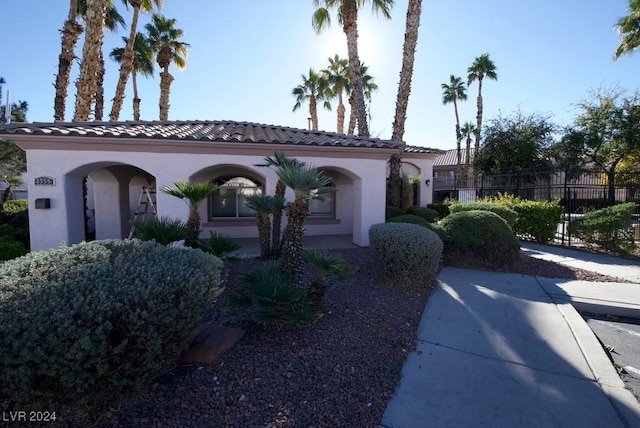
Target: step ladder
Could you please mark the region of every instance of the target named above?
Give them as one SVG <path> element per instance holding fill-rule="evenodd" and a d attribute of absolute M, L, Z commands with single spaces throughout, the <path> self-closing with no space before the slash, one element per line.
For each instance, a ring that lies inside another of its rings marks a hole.
<path fill-rule="evenodd" d="M 134 213 L 133 219 L 131 223 L 131 228 L 128 237 L 130 239 L 132 238 L 135 232 L 135 226 L 136 222 L 142 222 L 146 221 L 148 213 L 155 217 L 157 215 L 156 210 L 156 192 L 154 187 L 142 187 L 141 190 L 137 207 Z"/>

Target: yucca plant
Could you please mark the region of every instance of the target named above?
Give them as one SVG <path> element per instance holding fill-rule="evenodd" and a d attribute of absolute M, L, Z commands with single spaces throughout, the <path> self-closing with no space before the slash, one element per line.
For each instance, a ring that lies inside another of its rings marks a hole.
<path fill-rule="evenodd" d="M 218 186 L 212 182 L 195 183 L 179 181 L 171 186 L 165 186 L 161 189 L 165 193 L 185 200 L 189 208 L 189 217 L 187 221 L 187 226 L 189 230 L 189 236 L 185 241 L 185 245 L 194 248 L 199 248 L 199 239 L 201 219 L 198 211 L 202 201 L 208 198 L 211 194 L 217 190 Z"/>
<path fill-rule="evenodd" d="M 318 315 L 308 303 L 303 289 L 297 285 L 294 279 L 283 271 L 278 264 L 272 263 L 246 274 L 240 277 L 247 289 L 229 297 L 230 303 L 240 306 L 254 307 L 258 310 L 254 314 L 255 321 L 265 329 L 278 330 L 288 327 L 303 325 L 312 322 Z"/>
<path fill-rule="evenodd" d="M 282 215 L 284 207 L 285 196 L 286 190 L 286 186 L 280 178 L 276 183 L 274 195 L 282 200 L 282 207 L 278 210 L 274 210 L 272 215 L 271 236 L 271 257 L 276 258 L 280 257 L 281 247 L 281 237 Z M 264 158 L 264 163 L 254 165 L 260 167 L 271 167 L 278 168 L 287 165 L 304 165 L 304 163 L 294 158 L 288 156 L 282 152 L 274 152 L 274 156 L 269 156 Z"/>
<path fill-rule="evenodd" d="M 295 195 L 294 201 L 289 203 L 285 206 L 288 222 L 283 236 L 282 251 L 282 261 L 284 271 L 295 279 L 296 283 L 301 283 L 303 274 L 304 250 L 303 244 L 304 232 L 304 221 L 309 212 L 309 200 L 312 196 L 317 197 L 335 190 L 330 184 L 330 179 L 323 175 L 318 168 L 298 163 L 291 163 L 279 167 L 275 170 L 279 178 L 285 185 L 293 190 Z"/>
<path fill-rule="evenodd" d="M 153 217 L 148 220 L 143 222 L 133 222 L 136 237 L 144 241 L 149 241 L 153 240 L 162 245 L 168 246 L 172 243 L 184 240 L 189 237 L 189 231 L 186 224 L 180 220 L 167 217 Z"/>
<path fill-rule="evenodd" d="M 307 298 L 311 304 L 318 306 L 325 295 L 326 289 L 326 278 L 330 275 L 334 275 L 343 278 L 354 272 L 356 268 L 348 264 L 340 255 L 332 254 L 322 250 L 305 250 L 305 260 L 314 265 L 317 269 L 318 275 L 309 285 L 307 292 Z"/>
<path fill-rule="evenodd" d="M 258 195 L 254 194 L 246 197 L 246 206 L 252 209 L 256 212 L 256 217 L 260 243 L 261 253 L 261 257 L 265 259 L 270 258 L 277 258 L 277 254 L 276 245 L 271 243 L 278 238 L 279 242 L 279 226 L 277 231 L 272 229 L 276 222 L 275 215 L 281 215 L 284 205 L 284 197 L 279 195 L 274 196 L 268 195 Z"/>

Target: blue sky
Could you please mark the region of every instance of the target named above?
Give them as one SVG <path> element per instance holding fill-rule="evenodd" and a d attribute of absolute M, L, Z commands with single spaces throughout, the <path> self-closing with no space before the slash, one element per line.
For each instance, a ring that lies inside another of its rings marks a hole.
<path fill-rule="evenodd" d="M 467 68 L 476 56 L 488 52 L 497 67 L 498 81 L 485 81 L 483 88 L 485 122 L 499 114 L 507 115 L 518 109 L 525 113 L 543 113 L 560 126 L 570 124 L 577 113 L 576 103 L 588 96 L 589 90 L 615 86 L 629 90 L 640 88 L 640 53 L 628 55 L 613 63 L 612 56 L 619 41 L 613 25 L 627 12 L 627 0 L 490 0 L 424 1 L 404 140 L 409 144 L 444 149 L 455 148 L 455 119 L 452 105 L 442 106 L 440 85 L 453 73 L 466 79 Z M 338 53 L 346 58 L 346 38 L 335 21 L 330 30 L 317 36 L 311 25 L 313 0 L 236 0 L 227 2 L 200 0 L 167 0 L 161 11 L 168 17 L 177 19 L 177 26 L 184 30 L 184 41 L 191 44 L 186 71 L 170 70 L 175 79 L 171 88 L 171 106 L 169 118 L 175 120 L 234 120 L 307 128 L 308 107 L 292 112 L 295 99 L 290 93 L 309 68 L 321 69 L 326 66 L 328 57 Z M 12 100 L 26 100 L 29 104 L 28 121 L 49 122 L 53 120 L 54 83 L 60 49 L 60 30 L 68 12 L 68 1 L 22 0 L 1 5 L 3 35 L 0 74 L 7 82 L 3 90 L 10 90 Z M 390 21 L 372 14 L 368 7 L 360 13 L 360 54 L 380 88 L 373 96 L 371 134 L 381 138 L 391 137 L 404 31 L 407 0 L 397 0 Z M 139 78 L 142 120 L 156 120 L 158 116 L 159 77 L 150 79 Z M 118 76 L 117 65 L 108 58 L 105 84 L 105 109 L 108 115 Z M 475 121 L 477 84 L 472 84 L 468 92 L 469 99 L 460 106 L 461 121 Z M 332 112 L 322 111 L 319 117 L 319 129 L 336 131 L 335 105 Z M 129 30 L 105 38 L 105 57 L 113 48 L 122 45 L 121 38 Z M 132 120 L 130 82 L 120 120 Z M 76 87 L 70 86 L 66 119 L 72 118 Z M 130 13 L 116 1 L 126 19 L 130 22 Z M 150 15 L 142 15 L 139 28 L 149 21 Z M 82 38 L 76 50 L 81 55 Z M 76 79 L 77 65 L 71 78 Z"/>

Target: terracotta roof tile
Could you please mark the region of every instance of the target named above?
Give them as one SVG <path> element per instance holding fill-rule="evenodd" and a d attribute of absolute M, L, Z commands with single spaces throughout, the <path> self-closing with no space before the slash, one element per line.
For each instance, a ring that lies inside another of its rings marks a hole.
<path fill-rule="evenodd" d="M 127 121 L 123 122 L 89 122 L 15 123 L 0 126 L 0 136 L 32 134 L 36 135 L 86 137 L 125 138 L 142 138 L 176 140 L 192 140 L 218 142 L 261 143 L 291 145 L 353 147 L 363 147 L 388 149 L 401 147 L 404 142 L 352 136 L 322 131 L 312 131 L 287 127 L 246 122 L 226 121 Z M 434 149 L 420 148 L 427 153 Z"/>
<path fill-rule="evenodd" d="M 403 152 L 408 153 L 422 154 L 431 153 L 446 153 L 442 150 L 417 146 L 410 146 L 406 145 Z"/>

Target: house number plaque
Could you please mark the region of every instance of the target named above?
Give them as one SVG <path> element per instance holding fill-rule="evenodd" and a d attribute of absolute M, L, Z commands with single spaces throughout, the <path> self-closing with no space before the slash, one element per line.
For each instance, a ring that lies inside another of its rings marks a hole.
<path fill-rule="evenodd" d="M 51 177 L 43 176 L 39 177 L 34 178 L 34 185 L 39 186 L 55 186 L 55 179 Z"/>

